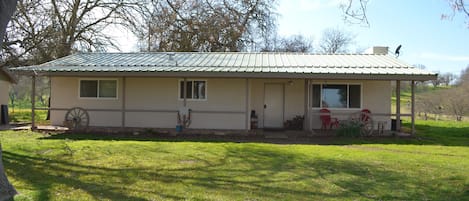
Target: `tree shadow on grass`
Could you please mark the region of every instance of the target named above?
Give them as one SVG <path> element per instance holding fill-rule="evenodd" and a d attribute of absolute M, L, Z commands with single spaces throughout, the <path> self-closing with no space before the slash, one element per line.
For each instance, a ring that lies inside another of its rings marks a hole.
<path fill-rule="evenodd" d="M 419 200 L 461 200 L 469 196 L 463 194 L 464 190 L 444 187 L 429 181 L 430 177 L 423 177 L 409 175 L 395 171 L 379 165 L 344 159 L 334 159 L 315 157 L 311 154 L 302 154 L 290 151 L 286 148 L 275 149 L 247 144 L 242 144 L 235 146 L 224 146 L 224 152 L 217 155 L 215 159 L 209 159 L 202 157 L 197 153 L 189 153 L 182 162 L 175 152 L 173 157 L 169 157 L 167 163 L 184 164 L 179 166 L 170 167 L 160 166 L 161 161 L 155 161 L 152 167 L 140 168 L 137 163 L 135 167 L 123 168 L 105 168 L 92 165 L 83 165 L 71 162 L 74 159 L 52 159 L 39 156 L 28 156 L 6 151 L 4 155 L 5 165 L 15 179 L 24 181 L 40 192 L 37 200 L 49 200 L 55 198 L 52 188 L 57 184 L 85 191 L 97 200 L 105 199 L 116 200 L 146 200 L 155 197 L 171 200 L 193 199 L 198 200 L 324 200 L 332 199 L 339 200 Z M 145 189 L 133 185 L 138 182 L 148 183 Z M 441 184 L 452 182 L 450 178 L 438 180 Z M 163 189 L 154 189 L 162 184 L 174 187 Z M 143 195 L 135 196 L 129 195 L 133 191 L 140 191 Z M 93 179 L 83 179 L 83 176 L 93 177 Z M 180 194 L 189 191 L 188 195 Z"/>
<path fill-rule="evenodd" d="M 6 168 L 11 175 L 18 180 L 22 180 L 31 186 L 30 190 L 38 191 L 37 200 L 51 200 L 54 194 L 66 194 L 70 192 L 53 192 L 53 186 L 64 185 L 69 189 L 82 190 L 89 194 L 96 200 L 108 199 L 113 200 L 129 200 L 144 201 L 145 199 L 129 195 L 129 192 L 123 192 L 123 190 L 132 191 L 138 191 L 144 189 L 132 189 L 132 184 L 135 180 L 132 178 L 121 175 L 126 171 L 135 171 L 131 169 L 116 169 L 93 166 L 81 165 L 69 162 L 64 160 L 60 160 L 22 155 L 6 151 L 3 151 L 3 158 Z M 107 182 L 100 183 L 100 182 L 87 181 L 83 179 L 79 179 L 80 176 L 86 176 L 97 177 L 103 180 L 113 179 L 119 182 L 110 184 Z M 80 200 L 80 198 L 67 198 L 74 200 Z M 173 196 L 174 199 L 179 199 L 181 197 Z"/>

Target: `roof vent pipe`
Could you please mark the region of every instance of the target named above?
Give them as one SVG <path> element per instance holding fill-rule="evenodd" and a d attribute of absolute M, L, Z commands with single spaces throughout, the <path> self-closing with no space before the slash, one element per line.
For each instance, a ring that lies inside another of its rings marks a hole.
<path fill-rule="evenodd" d="M 174 59 L 175 53 L 167 53 L 168 57 L 169 57 L 168 60 L 170 61 L 174 61 Z"/>
<path fill-rule="evenodd" d="M 175 58 L 175 53 L 167 53 L 168 57 L 169 62 L 170 61 L 173 61 L 175 64 L 175 66 L 178 66 L 177 60 L 175 60 L 174 56 Z"/>

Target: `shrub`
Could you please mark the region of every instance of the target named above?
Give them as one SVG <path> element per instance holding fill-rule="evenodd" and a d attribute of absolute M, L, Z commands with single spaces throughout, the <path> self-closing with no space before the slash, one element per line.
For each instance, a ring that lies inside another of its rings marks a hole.
<path fill-rule="evenodd" d="M 346 122 L 341 122 L 338 129 L 337 130 L 337 136 L 353 137 L 357 137 L 361 136 L 361 131 L 360 133 L 361 127 L 361 126 L 360 122 L 356 121 L 344 121 Z"/>

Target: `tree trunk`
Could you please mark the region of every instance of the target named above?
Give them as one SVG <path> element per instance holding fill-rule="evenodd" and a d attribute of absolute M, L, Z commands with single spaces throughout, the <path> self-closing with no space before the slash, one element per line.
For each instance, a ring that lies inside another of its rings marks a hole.
<path fill-rule="evenodd" d="M 17 191 L 15 189 L 10 183 L 5 173 L 2 159 L 2 151 L 1 142 L 0 145 L 0 201 L 2 201 L 10 199 L 15 195 L 17 194 Z"/>
<path fill-rule="evenodd" d="M 0 47 L 2 47 L 2 43 L 4 38 L 4 34 L 8 23 L 10 19 L 16 8 L 17 0 L 3 0 L 1 1 L 0 2 Z M 0 201 L 11 199 L 14 195 L 18 194 L 14 188 L 10 183 L 7 178 L 4 170 L 2 158 L 2 151 L 1 142 L 0 145 Z"/>

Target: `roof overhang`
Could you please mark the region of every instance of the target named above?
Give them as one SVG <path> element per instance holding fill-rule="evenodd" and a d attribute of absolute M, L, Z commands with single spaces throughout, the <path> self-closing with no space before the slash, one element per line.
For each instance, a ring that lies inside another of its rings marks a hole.
<path fill-rule="evenodd" d="M 418 74 L 415 75 L 411 74 L 355 74 L 333 73 L 296 73 L 274 72 L 261 72 L 257 73 L 251 72 L 75 72 L 77 71 L 69 72 L 52 72 L 30 71 L 14 71 L 23 75 L 50 76 L 52 77 L 56 76 L 79 77 L 167 77 L 186 77 L 209 78 L 259 78 L 263 79 L 268 78 L 291 79 L 324 79 L 347 80 L 383 80 L 422 81 L 433 80 L 437 78 L 437 74 L 430 74 L 426 75 Z"/>

